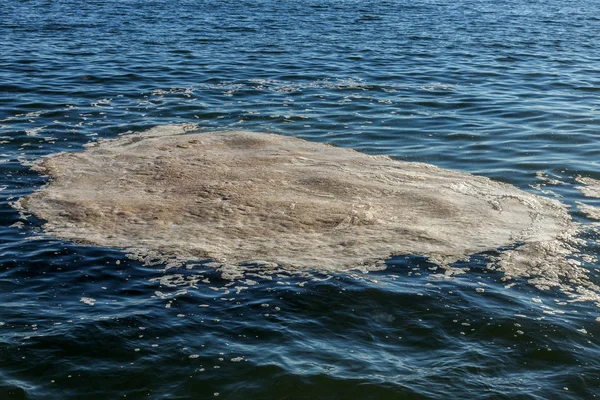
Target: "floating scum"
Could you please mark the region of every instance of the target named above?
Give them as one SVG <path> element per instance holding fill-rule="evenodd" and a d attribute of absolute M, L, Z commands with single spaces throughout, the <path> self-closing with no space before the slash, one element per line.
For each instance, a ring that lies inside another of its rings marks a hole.
<path fill-rule="evenodd" d="M 572 252 L 574 226 L 564 204 L 556 200 L 538 196 L 490 179 L 419 163 L 410 163 L 276 134 L 240 131 L 195 132 L 188 126 L 166 126 L 91 144 L 82 152 L 57 154 L 38 161 L 33 169 L 50 177 L 50 182 L 40 190 L 19 200 L 18 206 L 44 220 L 45 233 L 59 238 L 162 255 L 165 259 L 188 260 L 211 259 L 218 263 L 236 265 L 262 260 L 292 269 L 342 270 L 373 265 L 393 255 L 420 254 L 444 266 L 470 255 L 517 244 L 522 246 L 500 253 L 493 266 L 513 275 L 533 277 L 544 286 L 560 285 L 561 278 L 578 279 L 591 286 L 582 269 L 566 259 Z"/>

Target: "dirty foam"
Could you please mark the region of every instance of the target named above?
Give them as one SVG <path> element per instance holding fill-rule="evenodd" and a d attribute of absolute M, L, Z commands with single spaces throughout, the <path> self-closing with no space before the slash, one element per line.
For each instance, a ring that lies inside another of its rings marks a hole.
<path fill-rule="evenodd" d="M 585 196 L 589 197 L 600 198 L 600 181 L 589 177 L 578 176 L 576 179 L 577 182 L 583 184 L 583 186 L 579 186 L 577 187 Z"/>
<path fill-rule="evenodd" d="M 502 270 L 509 276 L 525 276 L 543 280 L 543 286 L 561 286 L 564 279 L 576 280 L 587 287 L 593 287 L 582 268 L 566 260 L 575 251 L 573 235 L 576 229 L 565 206 L 557 200 L 538 196 L 487 178 L 439 168 L 428 164 L 400 162 L 385 156 L 371 156 L 352 150 L 275 134 L 240 131 L 193 132 L 195 126 L 162 126 L 139 134 L 131 134 L 91 144 L 83 152 L 59 154 L 40 160 L 33 168 L 52 179 L 44 188 L 20 200 L 17 205 L 46 221 L 44 227 L 47 234 L 68 240 L 124 249 L 147 261 L 158 259 L 174 262 L 211 259 L 231 278 L 243 278 L 244 264 L 277 265 L 293 270 L 313 269 L 335 271 L 375 266 L 392 255 L 421 254 L 443 267 L 471 255 L 517 244 L 522 246 L 502 252 L 494 262 L 494 268 Z"/>

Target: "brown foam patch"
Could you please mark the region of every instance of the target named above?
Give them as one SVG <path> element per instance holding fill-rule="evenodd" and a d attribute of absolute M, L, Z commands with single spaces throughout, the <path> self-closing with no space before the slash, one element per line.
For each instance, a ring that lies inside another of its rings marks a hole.
<path fill-rule="evenodd" d="M 111 247 L 143 249 L 170 259 L 191 260 L 210 258 L 227 264 L 237 264 L 259 259 L 293 268 L 346 269 L 371 264 L 397 254 L 420 254 L 443 263 L 453 262 L 466 256 L 519 242 L 534 243 L 554 241 L 573 227 L 565 206 L 558 201 L 527 193 L 512 186 L 481 177 L 424 164 L 402 162 L 383 156 L 371 156 L 356 151 L 274 134 L 239 131 L 189 133 L 185 127 L 167 126 L 90 145 L 83 152 L 59 154 L 39 161 L 34 168 L 52 179 L 42 190 L 20 200 L 20 206 L 46 221 L 44 228 L 47 233 L 60 238 Z"/>

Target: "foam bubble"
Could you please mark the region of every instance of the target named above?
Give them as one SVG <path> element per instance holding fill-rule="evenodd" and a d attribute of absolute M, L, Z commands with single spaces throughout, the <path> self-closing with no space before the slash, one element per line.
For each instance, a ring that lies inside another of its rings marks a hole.
<path fill-rule="evenodd" d="M 579 202 L 575 202 L 577 205 L 579 210 L 583 213 L 589 218 L 593 220 L 600 221 L 600 208 L 585 204 L 586 203 Z"/>
<path fill-rule="evenodd" d="M 103 246 L 127 249 L 149 263 L 169 260 L 173 263 L 210 258 L 229 279 L 242 279 L 256 262 L 262 270 L 272 268 L 343 270 L 354 268 L 382 269 L 382 260 L 397 254 L 422 254 L 444 266 L 471 255 L 518 243 L 526 244 L 499 257 L 499 267 L 512 276 L 540 275 L 547 280 L 574 276 L 573 268 L 556 268 L 575 250 L 569 242 L 575 228 L 564 205 L 556 200 L 535 195 L 487 178 L 439 168 L 427 164 L 402 162 L 383 156 L 372 156 L 351 150 L 279 135 L 244 131 L 192 132 L 194 125 L 158 127 L 140 134 L 131 134 L 91 144 L 83 152 L 59 154 L 39 161 L 33 168 L 51 177 L 50 183 L 39 191 L 20 200 L 18 205 L 45 220 L 45 232 L 56 237 Z M 532 264 L 530 256 L 545 265 L 552 262 L 552 270 Z"/>
<path fill-rule="evenodd" d="M 80 302 L 91 306 L 95 305 L 96 301 L 95 299 L 87 297 L 82 297 L 80 300 Z"/>
<path fill-rule="evenodd" d="M 578 176 L 575 180 L 585 186 L 580 186 L 576 187 L 586 196 L 589 197 L 600 198 L 600 180 L 592 179 L 594 178 Z"/>

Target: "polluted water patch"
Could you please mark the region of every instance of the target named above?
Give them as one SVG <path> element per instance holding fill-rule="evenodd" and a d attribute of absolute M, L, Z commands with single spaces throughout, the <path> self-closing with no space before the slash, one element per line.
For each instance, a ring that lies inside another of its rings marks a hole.
<path fill-rule="evenodd" d="M 16 202 L 15 206 L 44 220 L 44 230 L 47 235 L 83 243 L 125 249 L 133 258 L 172 265 L 208 259 L 230 279 L 244 279 L 250 265 L 277 266 L 293 271 L 340 271 L 354 269 L 371 270 L 385 267 L 384 260 L 393 255 L 420 254 L 451 272 L 450 264 L 474 254 L 492 251 L 504 246 L 522 244 L 490 261 L 490 267 L 514 276 L 536 278 L 542 287 L 557 287 L 575 293 L 574 285 L 586 288 L 586 296 L 597 290 L 580 265 L 569 258 L 576 252 L 578 226 L 572 222 L 566 206 L 557 200 L 530 194 L 510 185 L 477 176 L 420 163 L 410 163 L 276 134 L 241 131 L 199 132 L 193 125 L 171 125 L 91 143 L 83 152 L 58 154 L 38 160 L 32 168 L 51 179 L 46 186 Z"/>

